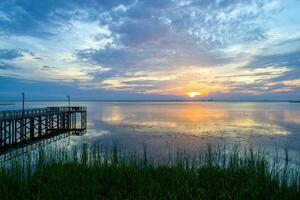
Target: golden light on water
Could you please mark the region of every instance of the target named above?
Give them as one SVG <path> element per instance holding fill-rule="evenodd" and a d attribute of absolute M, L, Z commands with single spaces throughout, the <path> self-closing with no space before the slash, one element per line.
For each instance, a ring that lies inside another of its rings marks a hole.
<path fill-rule="evenodd" d="M 196 92 L 192 91 L 194 92 L 188 92 L 186 93 L 189 97 L 193 98 L 197 96 L 201 96 L 201 93 L 200 92 Z"/>

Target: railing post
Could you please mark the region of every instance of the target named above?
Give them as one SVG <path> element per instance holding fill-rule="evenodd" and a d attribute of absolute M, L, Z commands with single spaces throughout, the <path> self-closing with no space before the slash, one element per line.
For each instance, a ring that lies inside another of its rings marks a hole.
<path fill-rule="evenodd" d="M 40 137 L 42 134 L 42 118 L 40 115 L 38 118 L 38 136 Z"/>
<path fill-rule="evenodd" d="M 30 139 L 34 139 L 34 119 L 32 116 L 30 119 Z"/>

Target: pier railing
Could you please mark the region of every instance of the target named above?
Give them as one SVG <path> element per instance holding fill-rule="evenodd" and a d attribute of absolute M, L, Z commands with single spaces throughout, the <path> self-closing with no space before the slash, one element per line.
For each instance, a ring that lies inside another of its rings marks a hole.
<path fill-rule="evenodd" d="M 10 110 L 0 111 L 0 120 L 8 119 L 12 119 L 25 117 L 29 117 L 43 115 L 51 113 L 55 113 L 74 112 L 82 112 L 86 111 L 86 107 L 69 107 L 65 106 L 63 107 L 53 107 L 39 108 L 20 110 Z"/>
<path fill-rule="evenodd" d="M 0 153 L 6 151 L 11 148 L 18 147 L 16 146 L 27 144 L 36 140 L 46 138 L 52 137 L 64 133 L 69 133 L 79 135 L 84 134 L 86 130 L 86 126 L 87 116 L 85 107 L 48 107 L 44 108 L 33 109 L 19 110 L 14 110 L 0 111 Z"/>

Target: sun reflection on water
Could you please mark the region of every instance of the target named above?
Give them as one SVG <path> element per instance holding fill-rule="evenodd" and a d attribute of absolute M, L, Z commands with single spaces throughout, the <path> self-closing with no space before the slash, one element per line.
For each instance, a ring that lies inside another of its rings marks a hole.
<path fill-rule="evenodd" d="M 279 115 L 274 115 L 269 111 L 247 111 L 236 109 L 231 110 L 211 107 L 209 104 L 200 104 L 196 102 L 190 102 L 180 106 L 173 104 L 166 106 L 162 104 L 157 104 L 125 105 L 109 105 L 103 108 L 102 117 L 101 119 L 104 123 L 125 128 L 132 130 L 150 132 L 148 131 L 157 132 L 180 133 L 199 135 L 208 134 L 217 134 L 221 131 L 232 135 L 233 132 L 237 132 L 240 134 L 245 134 L 280 135 L 285 135 L 290 132 L 274 122 Z M 289 121 L 300 124 L 300 117 L 296 118 L 292 115 L 288 113 L 284 113 L 282 118 L 286 121 Z"/>

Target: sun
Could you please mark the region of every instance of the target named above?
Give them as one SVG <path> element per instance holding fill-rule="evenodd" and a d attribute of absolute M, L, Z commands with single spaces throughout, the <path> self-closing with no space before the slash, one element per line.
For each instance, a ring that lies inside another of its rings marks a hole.
<path fill-rule="evenodd" d="M 187 92 L 186 94 L 191 98 L 193 98 L 197 96 L 201 96 L 201 93 L 199 92 Z"/>

